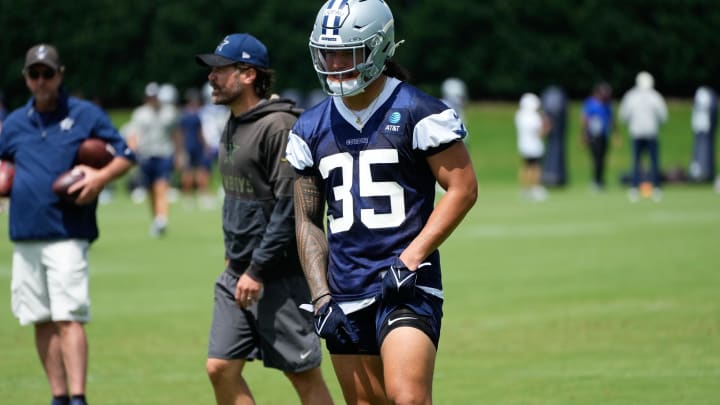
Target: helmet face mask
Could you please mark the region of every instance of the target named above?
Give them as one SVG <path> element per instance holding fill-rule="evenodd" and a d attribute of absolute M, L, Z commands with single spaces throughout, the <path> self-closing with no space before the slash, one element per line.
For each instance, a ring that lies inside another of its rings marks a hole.
<path fill-rule="evenodd" d="M 313 62 L 317 73 L 324 77 L 324 89 L 328 94 L 345 96 L 347 95 L 356 94 L 358 89 L 363 83 L 361 74 L 357 66 L 366 60 L 366 51 L 365 47 L 354 47 L 350 50 L 343 48 L 311 48 L 313 58 Z"/>
<path fill-rule="evenodd" d="M 345 48 L 311 47 L 311 51 L 316 71 L 325 75 L 329 78 L 343 79 L 357 76 L 359 74 L 358 65 L 366 60 L 366 49 L 361 46 L 359 47 Z"/>
<path fill-rule="evenodd" d="M 359 93 L 382 74 L 387 59 L 392 56 L 397 45 L 394 41 L 394 20 L 389 8 L 383 0 L 330 0 L 319 10 L 310 39 L 309 47 L 314 67 L 324 91 L 331 96 L 351 96 Z M 336 56 L 343 59 L 343 64 L 334 60 Z"/>

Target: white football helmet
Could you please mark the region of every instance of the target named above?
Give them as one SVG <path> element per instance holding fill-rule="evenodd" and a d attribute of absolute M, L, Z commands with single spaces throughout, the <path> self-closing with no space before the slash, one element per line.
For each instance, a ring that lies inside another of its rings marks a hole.
<path fill-rule="evenodd" d="M 309 45 L 313 63 L 324 91 L 331 96 L 351 96 L 359 93 L 382 74 L 387 59 L 393 56 L 396 48 L 402 41 L 394 43 L 394 20 L 391 10 L 384 0 L 329 0 L 322 7 L 317 15 L 311 35 Z M 353 51 L 353 67 L 340 71 L 332 71 L 327 64 L 325 56 L 329 51 Z M 330 80 L 329 75 L 339 76 L 345 80 Z"/>

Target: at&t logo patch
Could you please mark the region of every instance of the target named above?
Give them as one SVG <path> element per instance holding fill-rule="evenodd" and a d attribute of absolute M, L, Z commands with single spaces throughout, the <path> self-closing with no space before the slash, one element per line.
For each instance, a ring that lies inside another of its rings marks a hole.
<path fill-rule="evenodd" d="M 399 123 L 401 119 L 401 114 L 397 111 L 390 114 L 389 121 L 392 124 L 397 124 Z"/>
<path fill-rule="evenodd" d="M 387 125 L 386 123 L 382 131 L 388 134 L 397 134 L 401 132 L 403 116 L 400 112 L 394 111 L 389 114 L 387 120 Z"/>

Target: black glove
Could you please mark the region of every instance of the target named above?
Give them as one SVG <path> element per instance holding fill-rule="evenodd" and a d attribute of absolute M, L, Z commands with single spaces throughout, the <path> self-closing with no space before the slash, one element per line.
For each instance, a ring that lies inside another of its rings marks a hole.
<path fill-rule="evenodd" d="M 319 308 L 318 312 L 314 316 L 314 325 L 316 334 L 321 337 L 327 339 L 334 339 L 341 344 L 348 344 L 348 339 L 354 343 L 359 343 L 359 336 L 355 326 L 350 323 L 347 317 L 339 306 L 334 300 L 330 299 L 329 301 Z"/>
<path fill-rule="evenodd" d="M 381 297 L 384 302 L 389 303 L 393 303 L 404 302 L 414 297 L 415 293 L 417 276 L 416 271 L 409 270 L 398 256 L 385 274 L 382 280 L 382 286 Z"/>

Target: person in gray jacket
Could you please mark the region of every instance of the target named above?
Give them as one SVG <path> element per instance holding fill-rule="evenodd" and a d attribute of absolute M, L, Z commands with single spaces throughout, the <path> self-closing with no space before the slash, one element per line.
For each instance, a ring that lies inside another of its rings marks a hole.
<path fill-rule="evenodd" d="M 619 118 L 627 123 L 629 135 L 632 139 L 632 169 L 631 186 L 628 196 L 631 202 L 638 201 L 639 195 L 638 188 L 640 183 L 641 173 L 641 155 L 647 153 L 650 159 L 650 173 L 653 186 L 653 199 L 659 202 L 661 198 L 661 182 L 659 156 L 659 147 L 658 136 L 661 125 L 667 121 L 668 116 L 666 104 L 662 96 L 654 88 L 654 79 L 650 73 L 643 71 L 636 76 L 636 85 L 623 96 L 619 110 Z"/>
<path fill-rule="evenodd" d="M 197 55 L 196 62 L 212 69 L 209 75 L 213 104 L 227 105 L 231 111 L 219 145 L 218 165 L 225 193 L 222 217 L 225 247 L 226 267 L 216 282 L 213 314 L 206 367 L 219 404 L 255 403 L 242 372 L 247 361 L 262 359 L 264 366 L 282 370 L 291 382 L 303 404 L 330 404 L 332 400 L 320 369 L 321 349 L 319 339 L 312 329 L 312 313 L 299 309 L 300 305 L 310 302 L 310 293 L 299 261 L 295 233 L 293 195 L 294 169 L 284 157 L 289 132 L 301 112 L 292 101 L 271 96 L 273 76 L 266 47 L 251 34 L 230 34 L 222 40 L 213 53 Z"/>

